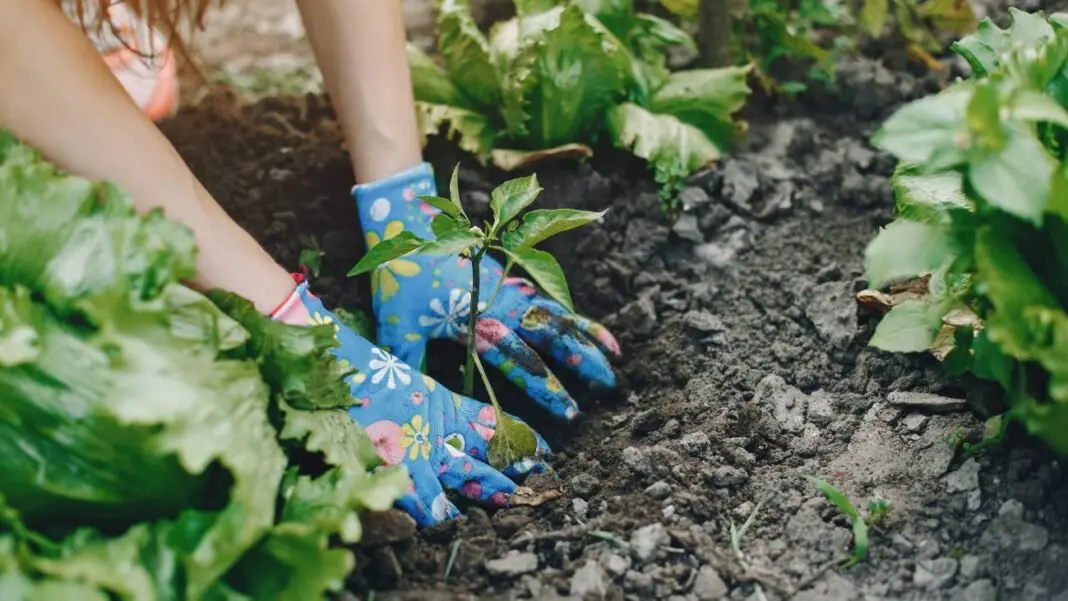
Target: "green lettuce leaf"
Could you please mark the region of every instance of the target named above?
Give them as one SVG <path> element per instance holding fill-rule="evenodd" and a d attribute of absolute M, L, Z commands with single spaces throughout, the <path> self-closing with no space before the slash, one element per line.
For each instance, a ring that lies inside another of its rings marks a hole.
<path fill-rule="evenodd" d="M 657 174 L 657 181 L 666 182 L 683 177 L 707 165 L 721 156 L 720 148 L 698 128 L 683 122 L 673 115 L 657 114 L 632 103 L 625 103 L 611 108 L 607 116 L 608 131 L 616 147 L 628 150 L 651 163 Z"/>
<path fill-rule="evenodd" d="M 488 117 L 475 111 L 448 105 L 416 102 L 417 126 L 425 143 L 426 138 L 439 134 L 444 127 L 446 139 L 454 141 L 463 150 L 471 153 L 484 163 L 492 151 L 496 134 Z"/>
<path fill-rule="evenodd" d="M 601 128 L 604 111 L 622 98 L 631 69 L 630 57 L 624 46 L 592 16 L 577 6 L 569 5 L 521 19 L 519 23 L 519 44 L 505 77 L 503 113 L 506 121 L 506 136 L 530 148 L 548 148 L 588 139 Z"/>
<path fill-rule="evenodd" d="M 477 27 L 467 0 L 437 0 L 437 25 L 438 49 L 453 82 L 476 106 L 490 110 L 500 104 L 501 90 L 500 79 L 489 49 L 489 44 L 485 36 Z"/>
<path fill-rule="evenodd" d="M 672 115 L 680 120 L 701 130 L 707 138 L 722 148 L 729 145 L 737 128 L 731 117 L 743 107 L 751 91 L 747 82 L 751 68 L 747 66 L 716 69 L 700 69 L 683 71 L 672 74 L 654 95 L 649 108 L 654 113 Z"/>

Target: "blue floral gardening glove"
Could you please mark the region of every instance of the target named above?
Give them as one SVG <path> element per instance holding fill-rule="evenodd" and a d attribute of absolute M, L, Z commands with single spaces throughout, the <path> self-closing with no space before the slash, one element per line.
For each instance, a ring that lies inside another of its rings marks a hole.
<path fill-rule="evenodd" d="M 299 277 L 295 294 L 274 314 L 286 316 L 286 323 L 333 324 L 338 345 L 333 352 L 346 368 L 355 370 L 348 380 L 356 403 L 348 412 L 371 437 L 380 456 L 388 464 L 405 464 L 413 480 L 412 489 L 398 504 L 423 526 L 442 521 L 460 514 L 444 492 L 446 488 L 485 505 L 506 506 L 517 485 L 511 478 L 542 469 L 541 459 L 549 454 L 549 447 L 539 435 L 537 457 L 520 461 L 500 471 L 484 462 L 489 442 L 495 434 L 496 418 L 493 407 L 452 392 L 366 340 L 338 321 Z"/>
<path fill-rule="evenodd" d="M 571 419 L 578 413 L 578 406 L 534 349 L 554 358 L 589 384 L 609 388 L 616 387 L 615 375 L 605 354 L 620 356 L 619 344 L 604 326 L 574 314 L 555 301 L 540 295 L 533 284 L 521 278 L 506 278 L 490 308 L 480 301 L 480 309 L 485 310 L 476 327 L 476 348 L 483 360 L 502 371 L 534 400 L 560 418 Z M 468 260 L 457 257 L 417 255 L 394 260 L 376 269 L 372 274 L 373 307 L 378 323 L 378 343 L 410 365 L 423 366 L 428 340 L 447 339 L 466 344 L 470 302 L 471 269 Z M 439 211 L 418 198 L 437 194 L 430 164 L 424 163 L 397 175 L 353 189 L 368 249 L 406 230 L 424 239 L 435 238 L 429 223 Z M 480 265 L 482 298 L 488 301 L 504 273 L 500 263 L 487 256 Z"/>

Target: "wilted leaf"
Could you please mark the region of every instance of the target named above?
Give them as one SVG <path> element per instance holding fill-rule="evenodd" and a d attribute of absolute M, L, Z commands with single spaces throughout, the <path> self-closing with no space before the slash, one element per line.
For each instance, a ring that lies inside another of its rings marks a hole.
<path fill-rule="evenodd" d="M 487 451 L 487 458 L 491 466 L 500 469 L 524 459 L 535 457 L 537 453 L 537 439 L 535 433 L 528 425 L 513 418 L 501 411 L 497 410 L 497 421 L 493 438 L 489 441 Z"/>
<path fill-rule="evenodd" d="M 491 151 L 492 163 L 504 171 L 513 171 L 544 160 L 555 159 L 581 159 L 593 157 L 593 151 L 590 147 L 583 144 L 573 143 L 547 149 L 530 151 L 509 149 L 495 149 Z"/>
<path fill-rule="evenodd" d="M 859 15 L 859 22 L 868 35 L 875 38 L 880 38 L 887 22 L 890 0 L 864 0 Z"/>
<path fill-rule="evenodd" d="M 519 485 L 509 499 L 509 506 L 521 506 L 538 507 L 546 503 L 564 497 L 563 491 L 559 489 L 550 489 L 538 491 Z"/>
<path fill-rule="evenodd" d="M 569 310 L 573 310 L 573 305 L 565 277 L 559 264 L 553 256 L 546 252 L 527 247 L 506 252 L 518 265 L 522 267 L 543 290 Z"/>

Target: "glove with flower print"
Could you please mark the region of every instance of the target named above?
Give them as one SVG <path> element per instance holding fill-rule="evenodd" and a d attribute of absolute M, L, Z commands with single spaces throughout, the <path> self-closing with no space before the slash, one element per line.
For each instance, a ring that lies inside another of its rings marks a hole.
<path fill-rule="evenodd" d="M 371 437 L 380 456 L 388 464 L 405 464 L 414 483 L 409 493 L 397 504 L 424 527 L 456 516 L 460 513 L 445 494 L 446 488 L 488 506 L 506 506 L 517 485 L 510 479 L 541 468 L 540 458 L 548 454 L 549 449 L 544 440 L 538 437 L 538 458 L 527 459 L 499 471 L 484 462 L 489 442 L 495 434 L 496 416 L 493 407 L 454 393 L 358 335 L 339 321 L 308 289 L 308 284 L 299 275 L 297 289 L 273 315 L 286 323 L 332 324 L 338 345 L 333 351 L 337 358 L 355 371 L 348 379 L 355 403 L 348 413 Z"/>
<path fill-rule="evenodd" d="M 483 360 L 506 374 L 510 380 L 551 413 L 567 420 L 578 414 L 578 406 L 535 350 L 552 357 L 591 385 L 613 389 L 617 381 L 606 355 L 620 356 L 617 340 L 601 325 L 574 314 L 555 301 L 540 295 L 533 284 L 521 278 L 506 278 L 488 310 L 485 303 L 504 276 L 501 264 L 487 256 L 480 265 L 482 300 L 479 310 L 485 310 L 476 326 L 476 348 Z M 423 366 L 429 339 L 446 339 L 466 343 L 470 302 L 471 267 L 466 258 L 416 255 L 391 261 L 372 272 L 372 301 L 378 324 L 378 343 L 410 365 Z M 418 198 L 437 194 L 431 167 L 426 162 L 397 175 L 353 189 L 368 249 L 406 230 L 424 239 L 434 238 L 430 223 L 438 211 Z"/>

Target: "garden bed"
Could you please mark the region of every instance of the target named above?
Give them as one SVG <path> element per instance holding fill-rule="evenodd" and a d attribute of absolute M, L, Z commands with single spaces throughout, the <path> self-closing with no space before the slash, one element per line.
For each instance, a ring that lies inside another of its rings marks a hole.
<path fill-rule="evenodd" d="M 506 407 L 531 420 L 550 440 L 564 497 L 537 508 L 513 508 L 490 514 L 468 507 L 465 519 L 420 532 L 382 526 L 360 550 L 350 594 L 366 599 L 462 599 L 576 598 L 705 600 L 753 598 L 758 585 L 767 599 L 839 600 L 862 599 L 1068 600 L 1068 479 L 1055 459 L 1022 438 L 963 460 L 959 443 L 982 436 L 981 403 L 936 405 L 924 394 L 979 400 L 982 390 L 966 391 L 944 379 L 934 359 L 911 359 L 866 348 L 874 322 L 856 306 L 853 295 L 864 287 L 861 265 L 865 245 L 892 214 L 889 176 L 896 162 L 868 146 L 868 136 L 900 103 L 938 90 L 941 77 L 889 69 L 860 59 L 839 66 L 842 95 L 815 94 L 795 105 L 757 102 L 747 111 L 751 130 L 745 146 L 683 191 L 681 219 L 672 226 L 643 165 L 617 152 L 601 149 L 590 165 L 547 164 L 537 167 L 543 205 L 610 210 L 603 223 L 548 243 L 568 272 L 577 309 L 608 324 L 620 338 L 626 357 L 617 367 L 622 389 L 616 396 L 577 395 L 585 411 L 572 428 L 552 425 L 503 383 Z M 274 98 L 247 107 L 228 95 L 214 94 L 162 126 L 216 199 L 284 264 L 292 266 L 313 236 L 326 254 L 315 288 L 334 305 L 369 309 L 367 281 L 344 277 L 363 251 L 350 189 L 351 174 L 331 112 L 322 97 Z M 891 513 L 872 535 L 868 558 L 850 570 L 827 569 L 851 553 L 850 524 L 801 474 L 812 474 L 835 484 L 859 506 L 878 499 L 890 501 Z M 475 206 L 502 177 L 445 148 L 432 148 L 428 156 L 442 173 L 462 157 L 467 206 Z M 433 374 L 454 386 L 461 348 L 444 343 L 436 348 Z M 736 553 L 729 532 L 755 515 Z"/>

